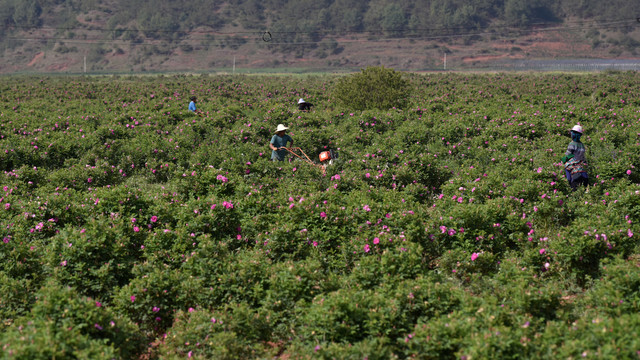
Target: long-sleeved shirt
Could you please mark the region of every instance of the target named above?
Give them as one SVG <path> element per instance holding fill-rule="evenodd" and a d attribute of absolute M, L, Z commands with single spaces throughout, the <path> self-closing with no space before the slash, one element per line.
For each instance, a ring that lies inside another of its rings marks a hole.
<path fill-rule="evenodd" d="M 585 154 L 586 150 L 582 142 L 571 141 L 569 145 L 565 154 L 565 155 L 569 155 L 573 153 L 575 161 L 585 161 Z"/>

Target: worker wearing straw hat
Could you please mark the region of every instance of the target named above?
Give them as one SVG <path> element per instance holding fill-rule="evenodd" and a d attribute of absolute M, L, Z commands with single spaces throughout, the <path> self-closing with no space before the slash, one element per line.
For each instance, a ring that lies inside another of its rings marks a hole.
<path fill-rule="evenodd" d="M 285 148 L 289 141 L 291 147 L 293 144 L 293 139 L 288 135 L 284 133 L 289 129 L 282 124 L 279 124 L 276 129 L 276 133 L 273 136 L 270 142 L 269 146 L 272 150 L 271 159 L 274 161 L 284 161 L 287 151 Z"/>

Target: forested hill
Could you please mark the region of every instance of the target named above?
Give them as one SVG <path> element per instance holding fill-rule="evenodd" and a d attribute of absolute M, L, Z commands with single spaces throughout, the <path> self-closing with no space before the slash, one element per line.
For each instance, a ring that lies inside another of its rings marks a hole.
<path fill-rule="evenodd" d="M 364 41 L 376 43 L 379 47 L 368 54 L 378 56 L 378 62 L 387 62 L 379 56 L 403 40 L 418 42 L 425 51 L 438 47 L 444 52 L 455 53 L 456 44 L 467 46 L 499 40 L 511 42 L 510 52 L 525 48 L 515 43 L 537 31 L 555 29 L 566 30 L 565 41 L 590 46 L 593 51 L 607 49 L 608 56 L 635 55 L 635 48 L 640 44 L 638 35 L 640 4 L 637 0 L 473 0 L 400 0 L 230 0 L 225 2 L 160 0 L 0 0 L 0 43 L 6 65 L 0 71 L 28 69 L 43 70 L 66 70 L 64 60 L 75 62 L 88 57 L 92 69 L 112 69 L 125 66 L 131 69 L 167 69 L 171 67 L 202 68 L 229 65 L 229 49 L 245 60 L 247 66 L 271 66 L 295 62 L 303 58 L 310 61 L 321 59 L 327 66 L 360 65 Z M 249 57 L 262 51 L 273 55 L 268 62 Z M 489 47 L 473 50 L 488 56 L 492 55 Z M 185 58 L 176 60 L 177 55 L 192 54 L 185 64 Z M 429 67 L 428 62 L 407 67 Z M 572 51 L 581 53 L 575 46 Z"/>

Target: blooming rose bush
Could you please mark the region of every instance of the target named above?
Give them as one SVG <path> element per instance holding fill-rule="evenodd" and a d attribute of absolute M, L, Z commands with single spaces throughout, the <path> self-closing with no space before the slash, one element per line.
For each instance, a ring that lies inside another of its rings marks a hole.
<path fill-rule="evenodd" d="M 269 77 L 198 76 L 86 78 L 5 78 L 0 125 L 0 315 L 0 352 L 3 357 L 45 358 L 72 354 L 78 357 L 354 358 L 467 357 L 633 357 L 638 348 L 637 267 L 640 212 L 640 130 L 636 73 L 567 75 L 547 74 L 402 74 L 412 91 L 403 92 L 402 106 L 385 110 L 360 110 L 334 102 L 337 76 Z M 577 123 L 583 125 L 590 186 L 571 192 L 560 160 L 569 142 L 568 130 Z M 317 166 L 319 152 L 333 150 L 340 156 L 323 170 L 291 155 L 283 162 L 271 162 L 268 144 L 278 123 L 285 124 L 295 142 Z M 189 96 L 197 94 L 202 117 L 186 110 Z M 300 96 L 315 105 L 311 112 L 298 112 L 295 105 Z"/>

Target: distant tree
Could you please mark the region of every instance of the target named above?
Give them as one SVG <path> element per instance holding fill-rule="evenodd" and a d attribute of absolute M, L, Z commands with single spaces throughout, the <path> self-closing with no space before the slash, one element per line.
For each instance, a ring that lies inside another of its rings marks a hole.
<path fill-rule="evenodd" d="M 402 36 L 406 26 L 407 22 L 406 16 L 404 12 L 400 6 L 396 4 L 389 4 L 384 8 L 382 20 L 381 24 L 382 28 L 386 32 L 388 36 Z"/>
<path fill-rule="evenodd" d="M 382 21 L 385 15 L 385 6 L 388 4 L 383 0 L 375 0 L 371 2 L 370 1 L 368 9 L 364 13 L 364 19 L 363 17 L 364 24 L 367 30 L 374 31 L 380 31 L 382 34 Z"/>
<path fill-rule="evenodd" d="M 13 20 L 16 25 L 21 26 L 32 27 L 40 25 L 40 16 L 42 12 L 42 9 L 39 4 L 36 0 L 23 0 L 16 3 L 14 12 L 13 16 Z"/>
<path fill-rule="evenodd" d="M 0 0 L 0 35 L 4 31 L 6 26 L 10 26 L 14 23 L 13 16 L 15 11 L 14 0 Z"/>
<path fill-rule="evenodd" d="M 358 31 L 363 29 L 363 22 L 364 14 L 366 11 L 367 5 L 367 1 L 347 0 L 336 0 L 331 4 L 330 8 L 332 27 L 339 30 L 348 31 Z"/>
<path fill-rule="evenodd" d="M 142 13 L 139 18 L 139 22 L 141 29 L 145 36 L 156 39 L 167 38 L 176 38 L 176 32 L 180 30 L 179 23 L 173 18 L 164 14 L 156 12 L 149 12 Z"/>
<path fill-rule="evenodd" d="M 476 15 L 484 21 L 488 22 L 501 16 L 503 12 L 502 10 L 504 6 L 504 0 L 475 0 L 472 5 L 476 10 Z"/>
<path fill-rule="evenodd" d="M 331 14 L 328 8 L 322 8 L 317 14 L 317 24 L 320 29 L 324 30 L 328 30 L 334 28 L 334 24 L 332 24 Z"/>
<path fill-rule="evenodd" d="M 453 15 L 455 11 L 453 4 L 446 0 L 435 0 L 430 5 L 430 11 L 428 23 L 432 25 L 431 27 L 449 28 L 453 27 Z"/>
<path fill-rule="evenodd" d="M 467 31 L 472 30 L 477 28 L 480 20 L 477 14 L 476 10 L 473 5 L 465 4 L 455 10 L 452 20 L 454 26 L 461 29 L 463 31 Z"/>
<path fill-rule="evenodd" d="M 342 14 L 342 21 L 340 27 L 346 30 L 355 31 L 360 31 L 363 27 L 363 17 L 362 13 L 355 9 L 349 9 Z"/>
<path fill-rule="evenodd" d="M 238 17 L 239 21 L 245 28 L 252 29 L 264 29 L 265 27 L 264 21 L 265 19 L 263 11 L 264 11 L 263 5 L 262 1 L 256 0 L 245 0 L 239 7 L 239 12 Z"/>
<path fill-rule="evenodd" d="M 527 0 L 506 0 L 504 8 L 504 18 L 507 23 L 511 25 L 522 26 L 528 25 L 532 19 L 532 10 L 534 3 Z"/>
<path fill-rule="evenodd" d="M 66 0 L 68 1 L 60 0 L 52 0 L 56 3 L 66 3 L 73 11 L 78 12 L 85 13 L 97 9 L 98 5 L 97 0 Z"/>

